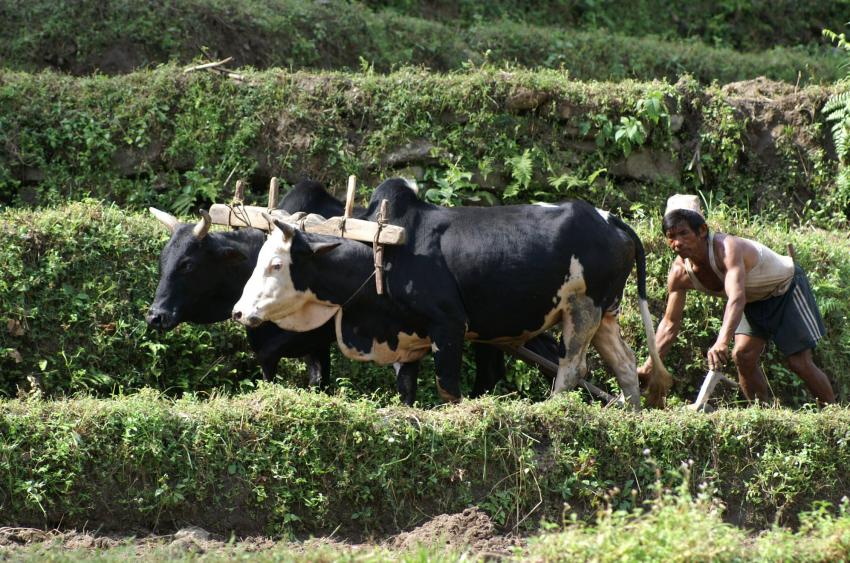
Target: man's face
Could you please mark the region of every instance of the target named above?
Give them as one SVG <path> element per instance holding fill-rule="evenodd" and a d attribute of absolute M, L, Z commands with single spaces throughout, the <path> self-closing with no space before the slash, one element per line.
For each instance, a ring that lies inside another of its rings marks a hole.
<path fill-rule="evenodd" d="M 698 232 L 693 231 L 686 222 L 679 222 L 665 232 L 668 246 L 679 256 L 683 258 L 692 258 L 697 255 L 704 245 L 703 227 L 700 228 Z"/>

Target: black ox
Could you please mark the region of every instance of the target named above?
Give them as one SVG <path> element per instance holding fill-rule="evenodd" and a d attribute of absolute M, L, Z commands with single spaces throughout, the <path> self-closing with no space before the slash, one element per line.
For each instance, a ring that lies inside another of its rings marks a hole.
<path fill-rule="evenodd" d="M 336 340 L 346 357 L 383 363 L 414 362 L 430 351 L 434 352 L 439 391 L 444 400 L 458 400 L 463 338 L 496 344 L 521 344 L 560 322 L 563 337 L 554 392 L 572 388 L 586 371 L 586 352 L 591 343 L 614 372 L 627 400 L 637 408 L 640 403 L 634 353 L 621 337 L 618 312 L 626 280 L 635 264 L 637 269 L 641 313 L 656 371 L 649 382 L 649 404 L 661 406 L 671 382 L 654 348 L 654 333 L 646 301 L 645 251 L 636 233 L 618 218 L 579 200 L 556 206 L 512 206 L 489 208 L 443 208 L 420 201 L 404 179 L 391 179 L 377 187 L 366 216 L 374 220 L 380 200 L 389 199 L 389 222 L 407 229 L 407 242 L 399 247 L 388 246 L 384 252 L 386 295 L 379 296 L 370 280 L 374 271 L 372 249 L 351 240 L 303 233 L 280 221 L 260 252 L 257 265 L 233 311 L 233 317 L 249 327 L 271 320 L 287 330 L 308 331 L 335 318 Z"/>
<path fill-rule="evenodd" d="M 183 224 L 170 214 L 151 208 L 151 212 L 170 230 L 172 236 L 160 254 L 160 279 L 153 302 L 145 319 L 150 327 L 165 331 L 170 330 L 182 322 L 208 324 L 230 319 L 232 306 L 238 299 L 255 266 L 259 251 L 265 241 L 265 233 L 255 229 L 243 229 L 226 232 L 210 232 L 210 217 L 205 213 L 196 225 Z M 281 357 L 303 358 L 306 364 L 311 385 L 327 385 L 330 375 L 330 345 L 334 339 L 333 326 L 327 325 L 302 334 L 283 330 L 272 323 L 264 323 L 246 330 L 249 345 L 259 361 L 264 380 L 273 380 Z M 304 211 L 329 216 L 342 215 L 343 204 L 328 194 L 320 182 L 301 181 L 280 201 L 279 208 L 289 213 Z"/>

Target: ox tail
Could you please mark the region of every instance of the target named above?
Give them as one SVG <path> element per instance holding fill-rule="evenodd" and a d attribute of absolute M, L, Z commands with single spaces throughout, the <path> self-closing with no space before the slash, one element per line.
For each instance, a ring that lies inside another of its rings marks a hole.
<path fill-rule="evenodd" d="M 639 308 L 646 335 L 649 353 L 652 360 L 653 370 L 647 388 L 647 401 L 650 406 L 660 408 L 664 407 L 666 396 L 672 384 L 672 378 L 663 364 L 657 349 L 655 338 L 655 330 L 648 306 L 646 288 L 646 255 L 644 247 L 636 232 L 618 217 L 611 215 L 609 217 L 611 223 L 624 232 L 631 238 L 635 245 L 636 254 L 635 258 L 637 274 L 637 285 L 639 300 Z"/>

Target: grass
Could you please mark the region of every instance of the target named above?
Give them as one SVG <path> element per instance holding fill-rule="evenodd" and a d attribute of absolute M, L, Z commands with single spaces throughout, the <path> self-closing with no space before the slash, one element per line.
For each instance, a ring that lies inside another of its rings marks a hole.
<path fill-rule="evenodd" d="M 541 519 L 560 523 L 566 502 L 583 522 L 602 509 L 631 510 L 656 496 L 656 488 L 682 485 L 681 464 L 692 464 L 685 486 L 694 492 L 706 481 L 737 523 L 762 530 L 773 523 L 798 524 L 800 514 L 819 502 L 837 505 L 849 490 L 848 410 L 834 407 L 821 412 L 796 412 L 779 409 L 728 409 L 699 417 L 680 409 L 636 414 L 584 404 L 578 396 L 567 395 L 539 404 L 489 398 L 433 410 L 385 407 L 372 400 L 323 395 L 264 385 L 258 391 L 234 397 L 168 399 L 152 391 L 112 399 L 8 400 L 0 402 L 0 518 L 9 525 L 78 528 L 173 530 L 191 522 L 217 534 L 328 534 L 336 529 L 342 537 L 362 537 L 408 529 L 432 514 L 453 513 L 476 504 L 502 529 L 533 529 Z"/>
<path fill-rule="evenodd" d="M 584 6 L 580 11 L 557 2 L 527 10 L 496 3 L 480 14 L 469 13 L 485 6 L 463 7 L 452 18 L 434 18 L 441 10 L 394 6 L 388 10 L 379 3 L 335 2 L 331 5 L 297 0 L 249 0 L 238 5 L 211 0 L 169 5 L 111 0 L 107 2 L 86 1 L 66 4 L 38 1 L 7 6 L 0 14 L 0 55 L 6 67 L 32 71 L 49 68 L 77 74 L 121 73 L 169 62 L 187 64 L 199 56 L 216 57 L 234 56 L 237 65 L 259 68 L 324 69 L 359 69 L 367 67 L 384 72 L 403 65 L 423 65 L 438 71 L 458 70 L 468 64 L 516 62 L 528 67 L 569 68 L 572 78 L 606 80 L 628 77 L 644 79 L 673 78 L 687 72 L 708 83 L 741 80 L 762 75 L 791 82 L 830 81 L 839 77 L 839 60 L 819 37 L 811 37 L 811 18 L 819 18 L 827 28 L 840 29 L 844 17 L 833 7 L 786 10 L 747 14 L 726 13 L 710 3 L 679 5 L 668 2 L 643 2 L 629 10 L 631 18 L 610 17 L 611 6 Z M 682 35 L 669 30 L 683 27 L 684 23 L 694 27 Z M 711 16 L 710 29 L 699 29 L 698 23 Z M 679 13 L 676 24 L 658 15 Z M 750 44 L 741 53 L 742 39 Z"/>

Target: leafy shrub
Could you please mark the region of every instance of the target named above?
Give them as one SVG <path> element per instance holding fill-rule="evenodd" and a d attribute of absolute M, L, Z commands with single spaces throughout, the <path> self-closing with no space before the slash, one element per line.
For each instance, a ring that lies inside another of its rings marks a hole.
<path fill-rule="evenodd" d="M 722 201 L 757 212 L 839 226 L 847 222 L 833 175 L 836 163 L 828 157 L 815 113 L 831 90 L 810 86 L 759 113 L 755 105 L 735 105 L 722 89 L 684 80 L 677 83 L 573 83 L 563 71 L 499 70 L 489 67 L 445 75 L 407 68 L 389 75 L 324 73 L 250 72 L 242 84 L 204 73 L 185 74 L 172 66 L 159 69 L 120 77 L 72 78 L 50 74 L 0 73 L 0 126 L 8 138 L 0 146 L 0 203 L 15 205 L 43 205 L 94 196 L 139 210 L 151 205 L 180 212 L 227 197 L 226 178 L 248 178 L 251 198 L 265 192 L 270 175 L 294 182 L 308 175 L 339 189 L 339 179 L 354 173 L 368 187 L 391 175 L 406 174 L 421 180 L 426 191 L 446 179 L 454 197 L 488 199 L 484 192 L 514 201 L 582 196 L 605 208 L 628 210 L 636 202 L 653 207 L 674 191 L 708 190 Z M 777 118 L 788 133 L 776 138 Z M 741 114 L 748 106 L 754 113 L 748 118 Z"/>
<path fill-rule="evenodd" d="M 221 387 L 238 388 L 241 381 L 250 386 L 258 373 L 246 344 L 243 330 L 228 323 L 212 326 L 184 326 L 162 336 L 146 328 L 144 315 L 155 291 L 158 277 L 158 254 L 167 239 L 164 229 L 142 214 L 126 215 L 113 206 L 84 202 L 35 213 L 30 211 L 5 211 L 0 219 L 0 244 L 4 274 L 0 280 L 0 307 L 4 312 L 3 329 L 0 333 L 0 392 L 14 395 L 18 387 L 28 389 L 27 377 L 38 377 L 46 392 L 126 392 L 146 385 L 176 393 Z"/>

